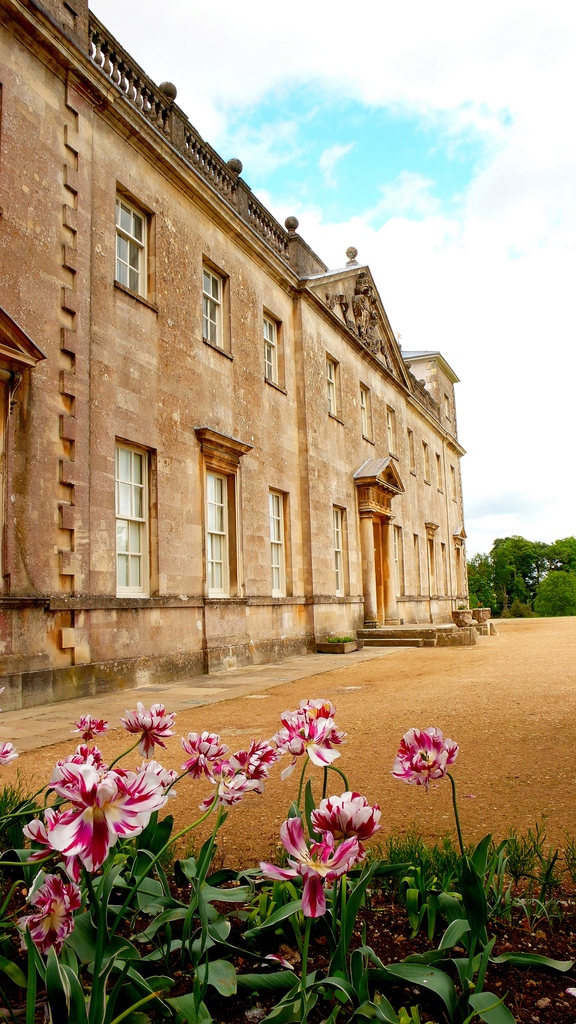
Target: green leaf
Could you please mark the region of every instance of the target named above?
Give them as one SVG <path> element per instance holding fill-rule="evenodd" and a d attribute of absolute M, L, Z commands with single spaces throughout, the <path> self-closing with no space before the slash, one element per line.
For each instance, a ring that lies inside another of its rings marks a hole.
<path fill-rule="evenodd" d="M 207 1008 L 203 1002 L 197 1007 L 193 993 L 188 993 L 181 996 L 168 998 L 165 1000 L 187 1024 L 202 1024 L 203 1021 L 207 1024 L 213 1020 Z"/>
<path fill-rule="evenodd" d="M 474 851 L 471 858 L 471 863 L 480 876 L 483 877 L 487 868 L 487 858 L 492 836 L 491 834 L 488 834 L 479 842 Z"/>
<path fill-rule="evenodd" d="M 200 965 L 197 971 L 197 975 L 202 983 L 206 980 L 206 969 L 208 969 L 207 982 L 211 985 L 223 996 L 229 997 L 236 994 L 237 990 L 237 977 L 236 972 L 233 966 L 229 961 L 223 960 L 218 960 L 205 963 Z"/>
<path fill-rule="evenodd" d="M 76 916 L 74 920 L 74 929 L 71 934 L 67 937 L 66 942 L 74 951 L 83 965 L 94 961 L 97 941 L 97 930 L 93 923 L 89 913 L 83 913 Z"/>
<path fill-rule="evenodd" d="M 459 943 L 463 935 L 470 931 L 470 926 L 467 920 L 463 919 L 458 919 L 451 922 L 442 937 L 439 945 L 439 949 L 445 949 L 452 948 Z"/>
<path fill-rule="evenodd" d="M 296 900 L 289 903 L 275 911 L 270 917 L 259 925 L 244 932 L 244 938 L 251 938 L 257 935 L 263 930 L 273 927 L 295 914 L 301 911 L 302 907 L 302 900 Z"/>
<path fill-rule="evenodd" d="M 138 850 L 148 850 L 154 857 L 159 853 L 169 840 L 173 828 L 174 820 L 172 815 L 168 815 L 159 822 L 157 820 L 157 812 L 154 812 L 146 829 L 137 837 L 136 844 Z"/>
<path fill-rule="evenodd" d="M 10 979 L 13 983 L 22 988 L 27 988 L 27 980 L 26 976 L 18 966 L 14 962 L 9 960 L 5 956 L 0 956 L 0 970 L 4 972 Z"/>
<path fill-rule="evenodd" d="M 68 1024 L 70 1007 L 70 985 L 68 977 L 61 969 L 53 947 L 50 947 L 48 954 L 46 968 L 46 991 L 52 1020 L 62 1024 Z"/>
<path fill-rule="evenodd" d="M 456 991 L 453 983 L 449 976 L 442 971 L 432 967 L 427 968 L 408 963 L 398 963 L 373 970 L 374 979 L 390 980 L 393 976 L 435 992 L 444 1002 L 452 1019 L 456 1004 Z"/>
<path fill-rule="evenodd" d="M 564 961 L 555 960 L 542 955 L 529 953 L 516 952 L 510 952 L 491 958 L 491 963 L 509 963 L 519 965 L 548 967 L 561 972 L 566 972 L 571 970 L 576 960 Z"/>
<path fill-rule="evenodd" d="M 379 995 L 377 1004 L 368 1000 L 357 1008 L 350 1019 L 351 1022 L 356 1018 L 361 1018 L 381 1021 L 387 1024 L 398 1024 L 399 1018 L 388 1001 L 383 996 Z"/>
<path fill-rule="evenodd" d="M 469 1001 L 470 1005 L 479 1017 L 488 1024 L 515 1024 L 515 1019 L 509 1010 L 503 1004 L 501 998 L 492 993 L 486 992 L 469 995 Z M 468 1020 L 473 1019 L 469 1017 Z"/>
<path fill-rule="evenodd" d="M 462 896 L 467 918 L 470 924 L 470 929 L 473 937 L 478 937 L 485 927 L 488 915 L 486 899 L 482 881 L 476 869 L 468 857 L 463 857 L 462 862 L 460 880 L 462 888 Z"/>
<path fill-rule="evenodd" d="M 78 977 L 74 969 L 65 964 L 61 964 L 60 969 L 68 984 L 70 995 L 69 1001 L 70 1005 L 70 1016 L 73 1024 L 84 1024 L 87 1020 L 87 1008 L 86 997 Z"/>
<path fill-rule="evenodd" d="M 298 987 L 298 983 L 293 972 L 287 971 L 278 971 L 268 974 L 259 973 L 241 974 L 237 974 L 237 983 L 240 988 L 245 988 L 252 992 L 266 992 L 283 991 L 287 992 L 293 988 Z"/>
<path fill-rule="evenodd" d="M 243 886 L 228 888 L 214 887 L 205 882 L 202 886 L 202 893 L 205 901 L 208 902 L 215 900 L 219 902 L 230 903 L 245 903 L 251 894 L 251 889 L 247 886 Z"/>
<path fill-rule="evenodd" d="M 194 856 L 189 858 L 176 860 L 174 863 L 174 873 L 176 884 L 182 886 L 190 884 L 197 875 L 197 864 Z"/>

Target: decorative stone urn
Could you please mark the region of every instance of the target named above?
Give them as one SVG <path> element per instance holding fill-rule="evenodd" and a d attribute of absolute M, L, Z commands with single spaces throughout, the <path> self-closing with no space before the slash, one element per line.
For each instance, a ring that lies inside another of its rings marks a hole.
<path fill-rule="evenodd" d="M 473 612 L 469 609 L 458 609 L 452 611 L 452 617 L 453 621 L 457 627 L 462 628 L 471 626 L 473 622 Z"/>
<path fill-rule="evenodd" d="M 487 622 L 491 617 L 491 608 L 477 608 L 472 610 L 473 617 L 477 622 L 481 624 Z"/>

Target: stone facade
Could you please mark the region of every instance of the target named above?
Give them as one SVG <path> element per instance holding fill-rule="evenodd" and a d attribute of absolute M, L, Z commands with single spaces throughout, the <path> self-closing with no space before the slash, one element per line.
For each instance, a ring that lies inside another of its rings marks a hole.
<path fill-rule="evenodd" d="M 344 268 L 330 271 L 298 234 L 295 217 L 281 227 L 242 180 L 240 160 L 223 161 L 190 125 L 169 82 L 156 86 L 88 10 L 85 0 L 3 0 L 0 21 L 0 430 L 2 482 L 2 591 L 0 595 L 0 671 L 5 709 L 306 652 L 326 635 L 352 633 L 367 623 L 444 622 L 466 595 L 463 513 L 454 399 L 456 376 L 438 352 L 401 354 L 369 269 L 350 248 Z"/>

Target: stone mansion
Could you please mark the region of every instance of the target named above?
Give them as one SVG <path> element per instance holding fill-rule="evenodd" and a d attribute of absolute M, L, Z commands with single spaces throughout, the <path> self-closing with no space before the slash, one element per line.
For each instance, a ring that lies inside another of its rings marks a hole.
<path fill-rule="evenodd" d="M 445 622 L 467 597 L 464 524 L 453 371 L 439 351 L 400 351 L 369 267 L 343 242 L 342 267 L 329 269 L 299 234 L 296 217 L 281 225 L 248 188 L 238 159 L 223 160 L 198 134 L 176 102 L 176 87 L 154 83 L 88 9 L 87 0 L 1 0 L 0 23 L 0 674 L 5 710 L 273 659 L 313 649 L 316 641 L 376 624 Z"/>

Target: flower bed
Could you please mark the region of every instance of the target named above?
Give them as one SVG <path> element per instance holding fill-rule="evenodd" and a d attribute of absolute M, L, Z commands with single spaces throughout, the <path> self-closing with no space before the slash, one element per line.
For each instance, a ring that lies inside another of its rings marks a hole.
<path fill-rule="evenodd" d="M 380 830 L 381 811 L 352 789 L 345 774 L 337 764 L 346 735 L 336 726 L 333 704 L 319 698 L 281 715 L 281 726 L 270 740 L 256 740 L 232 754 L 213 732 L 190 733 L 180 741 L 186 757 L 178 772 L 155 761 L 156 747 L 165 749 L 174 735 L 175 717 L 160 704 L 128 712 L 122 723 L 135 742 L 108 766 L 94 739 L 105 735 L 108 723 L 85 714 L 75 725 L 81 742 L 75 752 L 57 763 L 47 786 L 0 817 L 4 835 L 22 822 L 26 844 L 4 853 L 2 867 L 11 880 L 4 894 L 2 970 L 13 987 L 8 1015 L 18 1006 L 18 986 L 26 990 L 24 1019 L 33 1024 L 45 1004 L 55 1024 L 145 1024 L 146 1020 L 180 1022 L 262 1020 L 281 1022 L 379 1020 L 393 1024 L 428 1021 L 468 1024 L 475 1019 L 497 1024 L 526 1019 L 507 1010 L 498 971 L 522 968 L 552 970 L 573 1018 L 576 1005 L 564 976 L 573 966 L 572 954 L 562 962 L 529 948 L 495 948 L 517 930 L 518 912 L 523 912 L 536 940 L 539 913 L 549 914 L 556 858 L 541 854 L 541 890 L 522 899 L 509 884 L 512 843 L 493 844 L 489 835 L 473 849 L 466 848 L 460 825 L 453 770 L 459 747 L 436 728 L 410 729 L 402 739 L 391 773 L 400 781 L 424 788 L 447 778 L 451 787 L 458 843 L 448 873 L 432 876 L 416 855 L 404 861 L 368 856 L 367 844 Z M 300 764 L 300 778 L 280 834 L 286 857 L 278 864 L 267 862 L 241 873 L 212 869 L 218 833 L 238 802 L 262 795 L 267 777 L 280 760 L 285 781 Z M 171 815 L 162 816 L 179 789 L 192 783 L 204 789 L 197 819 L 174 833 Z M 171 861 L 172 848 L 208 818 L 214 823 L 211 835 L 196 854 Z M 410 950 L 396 923 L 399 912 L 394 889 L 401 898 L 416 947 Z M 137 747 L 145 762 L 131 770 L 120 764 Z M 27 960 L 14 954 L 10 935 L 19 934 Z M 10 743 L 0 749 L 0 764 L 18 756 Z M 331 779 L 344 792 L 328 796 Z"/>

